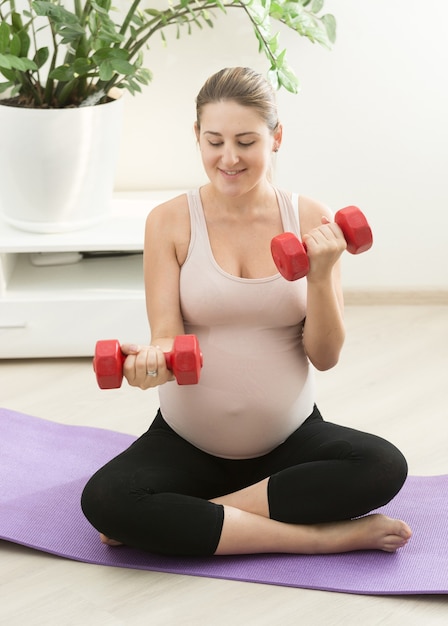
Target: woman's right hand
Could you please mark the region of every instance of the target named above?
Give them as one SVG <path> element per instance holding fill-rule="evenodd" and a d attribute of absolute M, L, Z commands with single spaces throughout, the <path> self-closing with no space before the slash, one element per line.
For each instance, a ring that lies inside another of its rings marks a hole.
<path fill-rule="evenodd" d="M 123 375 L 131 386 L 139 387 L 144 390 L 158 386 L 174 379 L 172 372 L 166 366 L 166 362 L 164 354 L 162 350 L 159 346 L 139 346 L 131 344 L 123 344 L 121 349 L 126 358 L 123 367 Z"/>

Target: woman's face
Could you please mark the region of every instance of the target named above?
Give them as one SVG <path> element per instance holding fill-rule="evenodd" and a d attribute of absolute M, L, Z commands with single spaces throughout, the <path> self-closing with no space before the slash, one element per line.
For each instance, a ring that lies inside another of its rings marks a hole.
<path fill-rule="evenodd" d="M 236 197 L 248 192 L 261 182 L 266 182 L 271 163 L 272 152 L 281 144 L 281 127 L 274 135 L 255 109 L 240 105 L 232 100 L 206 104 L 202 110 L 200 131 L 196 128 L 196 133 L 201 151 L 204 168 L 209 179 L 219 192 Z"/>

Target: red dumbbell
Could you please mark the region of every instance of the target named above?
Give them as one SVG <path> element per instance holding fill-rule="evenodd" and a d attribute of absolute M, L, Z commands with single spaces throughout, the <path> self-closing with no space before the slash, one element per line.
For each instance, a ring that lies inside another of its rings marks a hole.
<path fill-rule="evenodd" d="M 309 262 L 305 245 L 293 233 L 285 232 L 273 238 L 271 242 L 271 252 L 275 263 L 282 276 L 291 282 L 306 276 L 309 270 Z M 372 246 L 373 240 L 372 232 L 366 218 L 359 208 L 351 205 L 336 212 L 335 217 L 335 222 L 341 229 L 347 244 L 347 250 L 352 254 L 359 254 L 368 250 Z"/>
<path fill-rule="evenodd" d="M 164 355 L 168 369 L 173 372 L 179 385 L 198 384 L 203 360 L 196 335 L 181 335 L 175 337 L 172 350 Z M 101 389 L 109 389 L 118 388 L 122 385 L 123 371 L 123 366 L 126 356 L 122 352 L 118 340 L 101 340 L 96 343 L 93 366 L 98 384 Z"/>

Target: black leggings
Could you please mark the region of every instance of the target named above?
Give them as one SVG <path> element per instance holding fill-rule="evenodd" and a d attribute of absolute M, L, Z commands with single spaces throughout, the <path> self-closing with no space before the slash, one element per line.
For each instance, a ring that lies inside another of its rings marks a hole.
<path fill-rule="evenodd" d="M 282 444 L 268 454 L 254 459 L 232 460 L 215 457 L 198 449 L 179 436 L 167 425 L 159 411 L 149 430 L 125 451 L 102 468 L 88 482 L 82 496 L 82 510 L 93 526 L 108 537 L 140 549 L 161 554 L 200 556 L 213 555 L 218 545 L 224 519 L 224 508 L 207 500 L 247 487 L 268 477 L 268 499 L 271 518 L 295 524 L 309 524 L 350 519 L 363 515 L 389 502 L 401 488 L 407 476 L 407 463 L 400 451 L 382 438 L 324 421 L 316 407 L 310 417 Z"/>

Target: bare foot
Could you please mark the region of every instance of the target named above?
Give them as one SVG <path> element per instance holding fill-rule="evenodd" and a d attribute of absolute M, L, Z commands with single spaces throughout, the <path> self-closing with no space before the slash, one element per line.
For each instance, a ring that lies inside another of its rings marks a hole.
<path fill-rule="evenodd" d="M 102 543 L 113 547 L 124 545 L 124 544 L 115 540 L 109 538 L 105 535 L 101 533 L 100 534 L 100 539 Z"/>
<path fill-rule="evenodd" d="M 404 521 L 390 518 L 381 514 L 373 514 L 367 516 L 347 521 L 316 525 L 317 539 L 315 546 L 318 553 L 331 553 L 361 550 L 380 550 L 388 552 L 394 552 L 405 545 L 412 535 L 412 531 Z"/>

